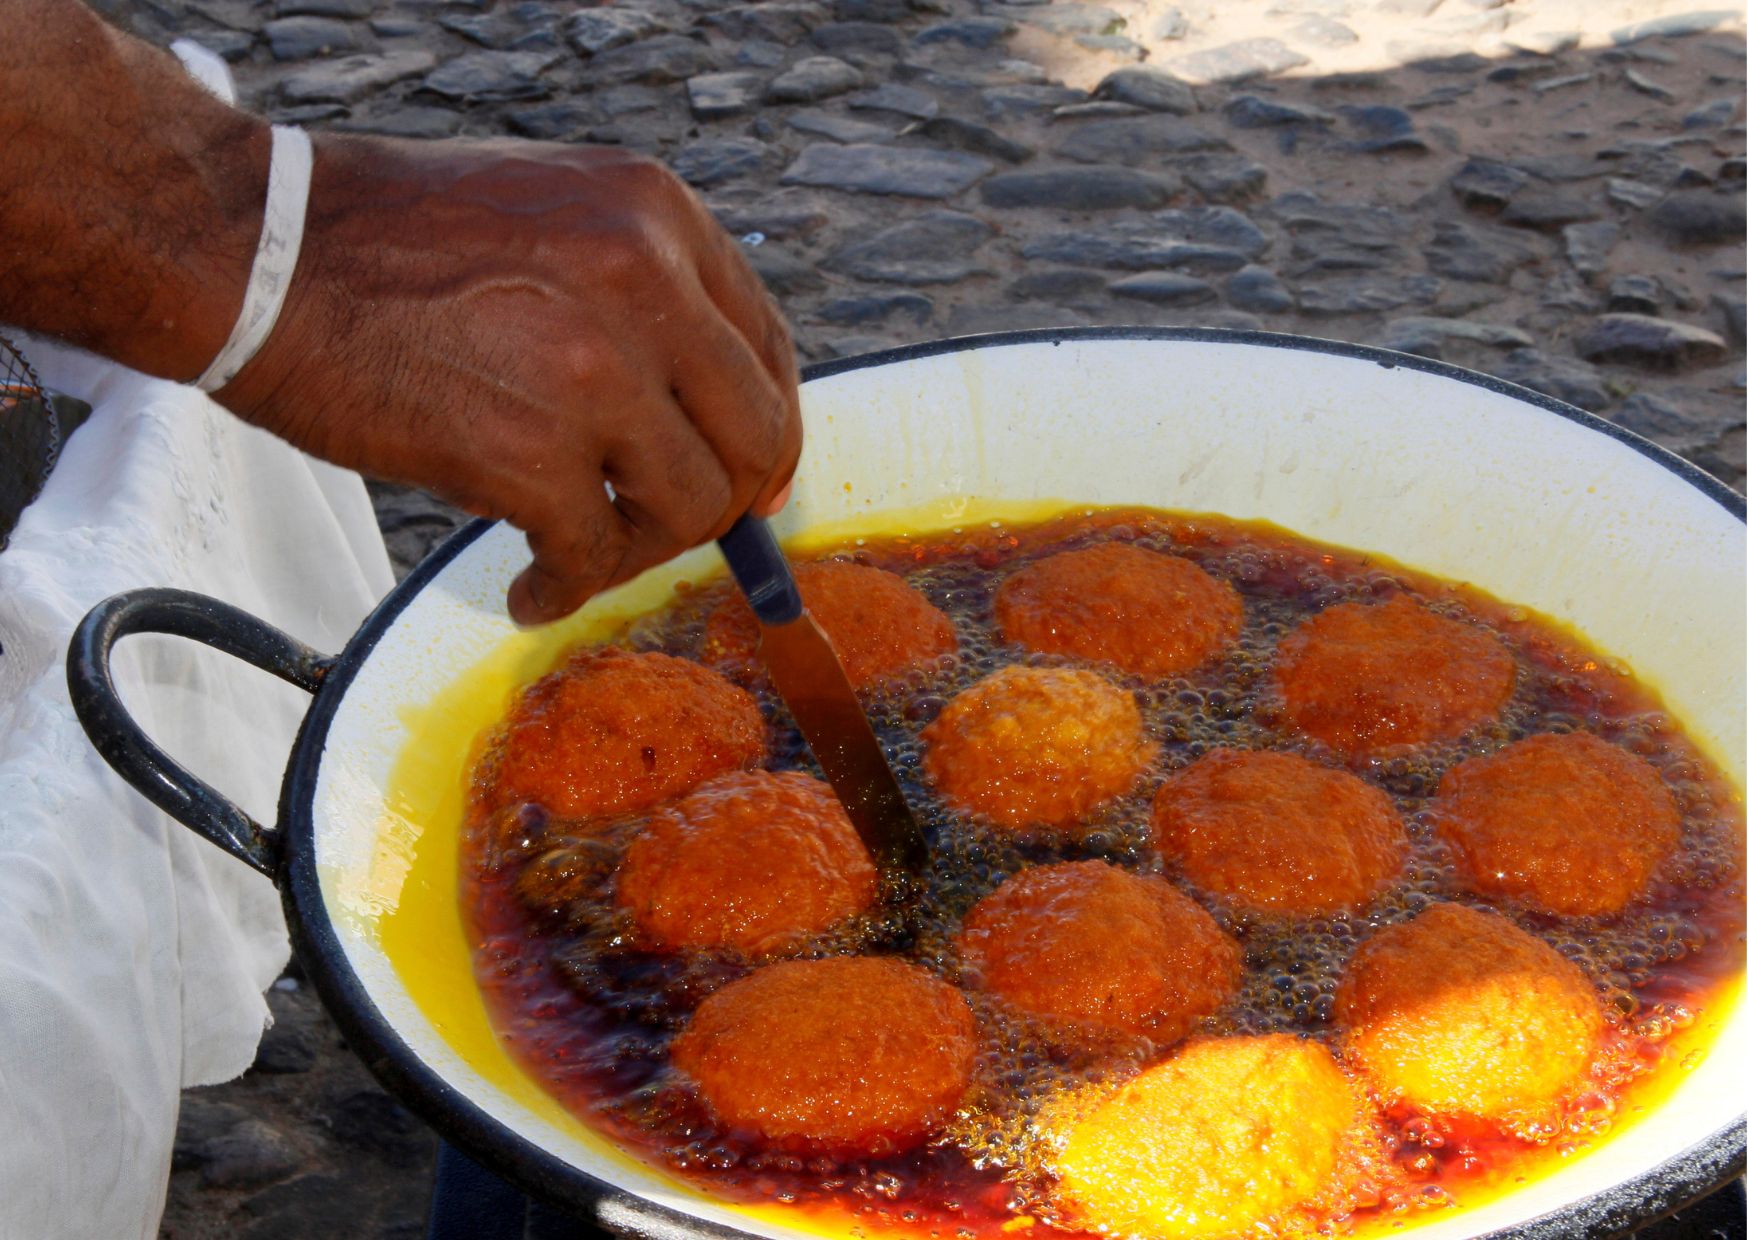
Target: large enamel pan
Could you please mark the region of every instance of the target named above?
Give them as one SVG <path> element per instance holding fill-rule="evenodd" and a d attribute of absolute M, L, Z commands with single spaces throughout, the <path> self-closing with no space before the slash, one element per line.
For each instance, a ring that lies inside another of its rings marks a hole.
<path fill-rule="evenodd" d="M 1195 330 L 1097 330 L 984 335 L 814 367 L 803 390 L 808 446 L 804 473 L 777 530 L 784 536 L 876 511 L 961 499 L 1136 504 L 1266 519 L 1315 539 L 1378 553 L 1571 622 L 1604 652 L 1627 659 L 1742 785 L 1745 678 L 1744 500 L 1688 464 L 1585 413 L 1505 383 L 1412 356 L 1288 336 Z M 197 596 L 149 590 L 107 601 L 86 618 L 69 653 L 74 700 L 97 747 L 144 794 L 279 884 L 301 958 L 350 1043 L 383 1082 L 461 1149 L 528 1189 L 624 1232 L 658 1236 L 745 1234 L 786 1237 L 816 1232 L 777 1212 L 728 1206 L 624 1158 L 554 1111 L 528 1083 L 481 1065 L 482 1052 L 419 1002 L 377 934 L 414 852 L 451 825 L 404 822 L 384 791 L 418 708 L 517 634 L 501 611 L 504 589 L 526 559 L 523 539 L 507 527 L 475 522 L 441 547 L 385 600 L 336 659 L 323 658 L 232 609 Z M 1611 1235 L 1668 1212 L 1741 1172 L 1748 1077 L 1748 1013 L 1739 1002 L 1724 1016 L 1715 1049 L 1655 1111 L 1587 1154 L 1500 1200 L 1407 1229 L 1418 1240 L 1487 1235 L 1558 1237 Z M 274 671 L 315 694 L 285 774 L 279 826 L 265 830 L 205 788 L 142 737 L 116 701 L 106 665 L 113 641 L 133 631 L 169 631 L 205 641 Z M 419 964 L 451 996 L 476 994 L 464 951 L 451 943 Z M 665 579 L 712 571 L 713 549 L 689 555 Z"/>

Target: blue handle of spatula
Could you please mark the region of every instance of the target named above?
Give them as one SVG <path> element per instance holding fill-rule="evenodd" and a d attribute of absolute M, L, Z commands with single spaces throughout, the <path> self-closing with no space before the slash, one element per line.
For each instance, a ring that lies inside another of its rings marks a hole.
<path fill-rule="evenodd" d="M 787 624 L 799 618 L 802 612 L 802 601 L 792 572 L 775 537 L 764 519 L 748 513 L 740 517 L 718 541 L 718 545 L 736 581 L 760 621 L 773 625 Z"/>

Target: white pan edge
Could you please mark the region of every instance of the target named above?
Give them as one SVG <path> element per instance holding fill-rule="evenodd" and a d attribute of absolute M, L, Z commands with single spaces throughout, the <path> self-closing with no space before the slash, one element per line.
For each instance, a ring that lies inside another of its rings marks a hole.
<path fill-rule="evenodd" d="M 1574 623 L 1604 652 L 1627 658 L 1742 786 L 1744 770 L 1744 525 L 1707 496 L 1631 446 L 1482 386 L 1336 354 L 1229 341 L 1071 340 L 1004 344 L 842 372 L 806 385 L 807 463 L 779 532 L 948 497 L 1149 505 L 1269 520 L 1317 540 L 1373 551 Z M 501 526 L 474 542 L 412 601 L 360 669 L 332 723 L 314 797 L 316 862 L 327 901 L 372 861 L 389 773 L 406 738 L 403 712 L 432 698 L 445 671 L 468 667 L 511 633 L 500 599 L 527 554 L 521 536 Z M 1660 1109 L 1594 1152 L 1494 1203 L 1403 1230 L 1421 1240 L 1477 1235 L 1535 1218 L 1656 1166 L 1736 1119 L 1748 1094 L 1748 1014 L 1737 1007 L 1714 1050 Z M 333 928 L 365 991 L 404 1041 L 448 1084 L 509 1128 L 599 1179 L 703 1219 L 779 1237 L 794 1235 L 630 1169 L 550 1125 L 489 1084 L 456 1055 L 412 1001 L 361 915 L 338 915 Z M 671 571 L 697 576 L 715 555 L 696 551 Z"/>

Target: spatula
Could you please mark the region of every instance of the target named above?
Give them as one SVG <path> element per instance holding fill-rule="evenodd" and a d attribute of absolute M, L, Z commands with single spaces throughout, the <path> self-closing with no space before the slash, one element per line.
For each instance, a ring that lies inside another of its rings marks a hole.
<path fill-rule="evenodd" d="M 717 543 L 738 585 L 751 606 L 760 625 L 760 658 L 858 833 L 883 869 L 917 872 L 926 856 L 922 837 L 871 726 L 830 640 L 806 611 L 791 569 L 764 519 L 749 514 L 741 517 Z"/>

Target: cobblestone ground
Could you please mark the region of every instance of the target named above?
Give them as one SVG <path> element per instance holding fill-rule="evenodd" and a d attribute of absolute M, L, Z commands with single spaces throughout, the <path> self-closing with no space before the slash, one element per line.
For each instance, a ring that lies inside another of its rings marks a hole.
<path fill-rule="evenodd" d="M 1386 345 L 1484 370 L 1581 406 L 1671 448 L 1740 490 L 1744 471 L 1744 45 L 1739 15 L 1639 0 L 1252 0 L 1248 3 L 1004 3 L 999 0 L 630 0 L 595 8 L 535 0 L 97 0 L 119 22 L 159 42 L 192 36 L 232 61 L 246 104 L 285 122 L 416 138 L 499 135 L 624 144 L 665 158 L 703 193 L 784 305 L 806 358 L 819 360 L 947 334 L 1078 324 L 1185 324 L 1263 328 Z M 356 1065 L 294 971 L 270 997 L 277 1018 L 254 1069 L 237 1083 L 188 1094 L 163 1234 L 178 1239 L 346 1236 L 404 1240 L 419 1234 L 433 1143 Z M 402 572 L 454 524 L 454 513 L 413 491 L 372 487 L 385 534 Z"/>

